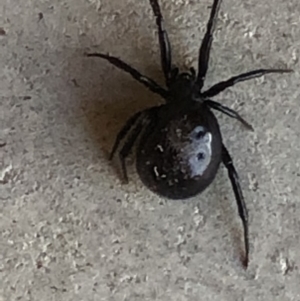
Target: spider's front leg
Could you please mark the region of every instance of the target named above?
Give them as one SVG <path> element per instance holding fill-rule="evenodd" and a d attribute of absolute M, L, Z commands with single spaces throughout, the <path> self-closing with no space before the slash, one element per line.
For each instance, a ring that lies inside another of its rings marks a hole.
<path fill-rule="evenodd" d="M 161 87 L 153 80 L 148 77 L 143 75 L 138 71 L 120 59 L 116 57 L 107 54 L 99 53 L 86 53 L 88 54 L 84 54 L 88 57 L 96 57 L 101 58 L 106 60 L 116 67 L 124 71 L 129 74 L 136 80 L 141 83 L 154 93 L 158 94 L 165 99 L 168 98 L 168 93 L 165 89 Z"/>
<path fill-rule="evenodd" d="M 218 83 L 214 85 L 206 91 L 201 94 L 203 98 L 209 98 L 217 95 L 221 92 L 230 87 L 240 82 L 246 81 L 252 79 L 261 77 L 267 74 L 274 73 L 280 73 L 278 74 L 294 72 L 293 71 L 292 69 L 259 69 L 251 71 L 229 78 L 228 80 L 226 80 Z"/>
<path fill-rule="evenodd" d="M 213 39 L 213 34 L 215 27 L 217 19 L 218 12 L 220 8 L 221 2 L 221 0 L 214 0 L 211 11 L 210 17 L 207 26 L 206 32 L 202 41 L 199 51 L 198 72 L 197 78 L 196 82 L 197 82 L 198 89 L 201 90 L 203 86 L 205 78 L 208 68 L 210 52 Z"/>
<path fill-rule="evenodd" d="M 169 86 L 172 75 L 171 73 L 172 63 L 172 59 L 171 48 L 167 32 L 164 25 L 164 21 L 160 8 L 158 1 L 159 0 L 150 0 L 150 2 L 154 15 L 156 19 L 156 23 L 158 28 L 158 33 L 159 41 L 161 56 L 161 63 L 162 67 L 165 77 L 166 85 Z"/>

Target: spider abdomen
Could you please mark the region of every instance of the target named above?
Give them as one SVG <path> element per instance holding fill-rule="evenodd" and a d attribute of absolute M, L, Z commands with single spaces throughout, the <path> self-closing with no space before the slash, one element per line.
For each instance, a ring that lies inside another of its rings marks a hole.
<path fill-rule="evenodd" d="M 153 129 L 150 123 L 142 136 L 137 151 L 137 171 L 143 183 L 152 191 L 164 197 L 172 199 L 185 199 L 196 195 L 204 190 L 214 179 L 221 161 L 221 153 L 222 139 L 217 121 L 212 112 L 204 105 L 200 103 L 193 102 L 186 105 L 184 104 L 179 108 L 169 104 L 163 106 L 159 108 Z"/>

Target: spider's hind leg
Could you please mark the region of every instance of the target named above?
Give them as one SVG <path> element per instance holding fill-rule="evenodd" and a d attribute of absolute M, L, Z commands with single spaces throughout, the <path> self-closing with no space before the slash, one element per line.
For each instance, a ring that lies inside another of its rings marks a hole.
<path fill-rule="evenodd" d="M 123 139 L 128 135 L 119 153 L 124 182 L 128 183 L 128 178 L 127 174 L 126 163 L 125 161 L 131 151 L 139 136 L 151 120 L 153 120 L 153 113 L 156 111 L 157 107 L 152 108 L 148 109 L 139 112 L 135 114 L 131 117 L 129 119 L 122 128 L 119 132 L 116 139 L 111 152 L 110 156 L 110 160 L 112 159 L 118 147 Z"/>
<path fill-rule="evenodd" d="M 137 112 L 137 113 L 130 117 L 126 122 L 122 128 L 117 135 L 116 139 L 110 154 L 109 160 L 113 160 L 112 159 L 120 143 L 124 138 L 126 135 L 132 128 L 136 123 L 139 117 L 141 116 L 142 112 Z"/>
<path fill-rule="evenodd" d="M 143 129 L 143 125 L 140 123 L 138 123 L 135 128 L 134 128 L 125 142 L 119 153 L 119 157 L 120 159 L 123 176 L 124 182 L 127 183 L 128 183 L 128 178 L 125 160 L 127 158 L 131 151 L 139 135 Z"/>
<path fill-rule="evenodd" d="M 239 215 L 242 221 L 244 230 L 245 255 L 245 257 L 243 261 L 243 265 L 247 268 L 249 259 L 249 250 L 248 217 L 248 213 L 247 209 L 240 184 L 238 175 L 233 163 L 232 159 L 228 151 L 224 145 L 222 147 L 222 159 L 223 163 L 227 169 L 228 171 L 228 175 L 230 179 L 235 196 L 237 204 Z"/>
<path fill-rule="evenodd" d="M 235 111 L 217 102 L 210 100 L 206 99 L 208 100 L 205 100 L 205 104 L 206 104 L 213 109 L 217 110 L 229 116 L 238 120 L 249 130 L 254 131 L 253 127 L 243 118 Z"/>

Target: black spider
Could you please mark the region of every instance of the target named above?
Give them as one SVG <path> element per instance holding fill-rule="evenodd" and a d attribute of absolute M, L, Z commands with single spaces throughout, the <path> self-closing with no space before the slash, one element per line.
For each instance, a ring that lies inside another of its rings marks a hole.
<path fill-rule="evenodd" d="M 161 56 L 161 63 L 167 88 L 163 88 L 151 79 L 143 75 L 120 59 L 106 54 L 96 53 L 86 54 L 90 57 L 100 57 L 126 72 L 153 92 L 159 94 L 167 103 L 138 112 L 129 119 L 118 134 L 110 156 L 112 158 L 121 141 L 128 135 L 119 153 L 124 179 L 128 182 L 125 160 L 138 138 L 140 139 L 137 146 L 136 165 L 138 173 L 143 183 L 151 190 L 161 196 L 172 199 L 184 199 L 192 197 L 203 191 L 214 179 L 221 162 L 226 166 L 235 196 L 239 213 L 244 229 L 245 255 L 243 262 L 244 266 L 248 266 L 249 249 L 248 226 L 248 215 L 238 176 L 229 153 L 223 143 L 218 123 L 211 109 L 220 111 L 231 117 L 241 121 L 247 129 L 254 130 L 237 112 L 210 99 L 236 83 L 263 76 L 268 73 L 284 73 L 289 72 L 293 70 L 267 69 L 260 69 L 244 73 L 221 82 L 214 85 L 206 91 L 202 92 L 203 85 L 208 68 L 209 58 L 213 35 L 221 0 L 214 0 L 206 32 L 199 51 L 198 74 L 193 67 L 187 72 L 180 73 L 178 68 L 172 65 L 170 44 L 159 5 L 157 0 L 150 0 L 158 29 L 158 33 Z"/>

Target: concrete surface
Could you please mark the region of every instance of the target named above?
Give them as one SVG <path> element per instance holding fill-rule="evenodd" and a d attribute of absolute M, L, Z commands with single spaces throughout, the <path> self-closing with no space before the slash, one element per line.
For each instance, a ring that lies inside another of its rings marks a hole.
<path fill-rule="evenodd" d="M 250 216 L 251 259 L 248 271 L 243 270 L 239 260 L 243 248 L 241 226 L 229 180 L 223 166 L 213 185 L 200 196 L 185 202 L 166 201 L 154 195 L 141 185 L 134 170 L 133 159 L 130 160 L 130 184 L 121 185 L 118 161 L 109 164 L 107 156 L 117 132 L 126 119 L 137 110 L 158 104 L 161 100 L 129 77 L 101 60 L 83 58 L 85 50 L 108 51 L 130 63 L 144 73 L 162 81 L 154 20 L 147 0 L 71 0 L 6 0 L 0 2 L 0 93 L 1 97 L 0 176 L 0 301 L 21 300 L 109 300 L 166 300 L 283 301 L 300 300 L 300 210 L 299 159 L 300 145 L 299 94 L 300 4 L 299 0 L 242 0 L 225 0 L 221 9 L 207 81 L 207 85 L 247 70 L 263 67 L 289 67 L 295 70 L 294 74 L 274 75 L 240 84 L 216 98 L 241 113 L 256 128 L 254 133 L 246 132 L 238 122 L 218 114 L 226 144 L 233 156 L 241 178 Z M 162 0 L 162 6 L 177 62 L 181 66 L 196 65 L 198 47 L 203 35 L 211 0 Z"/>

